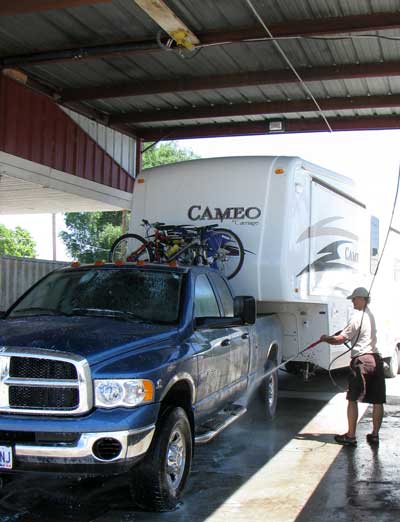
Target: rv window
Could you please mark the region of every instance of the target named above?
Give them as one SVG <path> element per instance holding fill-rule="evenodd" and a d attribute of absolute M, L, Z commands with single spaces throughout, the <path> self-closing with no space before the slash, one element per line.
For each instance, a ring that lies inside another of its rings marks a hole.
<path fill-rule="evenodd" d="M 377 266 L 379 255 L 379 219 L 374 216 L 371 216 L 370 242 L 370 268 L 371 274 L 375 274 Z"/>

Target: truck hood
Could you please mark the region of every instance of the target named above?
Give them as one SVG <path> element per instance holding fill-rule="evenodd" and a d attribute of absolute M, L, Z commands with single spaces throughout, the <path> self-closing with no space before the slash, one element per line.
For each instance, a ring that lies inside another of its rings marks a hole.
<path fill-rule="evenodd" d="M 134 349 L 163 340 L 174 335 L 177 331 L 175 326 L 151 324 L 138 322 L 128 321 L 105 317 L 86 317 L 78 316 L 70 317 L 39 316 L 0 320 L 0 347 L 4 346 L 28 348 L 38 348 L 68 352 L 80 355 L 94 363 L 116 355 L 120 348 L 124 351 Z"/>

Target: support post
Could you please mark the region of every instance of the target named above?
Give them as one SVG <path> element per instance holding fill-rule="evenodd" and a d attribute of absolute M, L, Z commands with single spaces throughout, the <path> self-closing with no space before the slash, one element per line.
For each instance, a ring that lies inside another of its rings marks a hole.
<path fill-rule="evenodd" d="M 143 141 L 139 136 L 136 140 L 136 156 L 135 175 L 135 179 L 136 179 L 141 170 L 142 166 L 142 145 Z"/>
<path fill-rule="evenodd" d="M 122 215 L 121 224 L 122 234 L 124 234 L 128 232 L 129 224 L 129 220 L 128 215 L 129 217 L 129 211 L 125 209 L 126 210 L 122 210 Z"/>
<path fill-rule="evenodd" d="M 56 242 L 57 238 L 56 229 L 56 214 L 53 213 L 52 216 L 52 242 L 53 260 L 56 261 L 57 259 L 57 251 Z"/>

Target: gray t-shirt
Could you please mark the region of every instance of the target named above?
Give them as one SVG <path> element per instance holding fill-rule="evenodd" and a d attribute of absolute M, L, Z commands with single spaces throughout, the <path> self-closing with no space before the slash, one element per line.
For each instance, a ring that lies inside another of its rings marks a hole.
<path fill-rule="evenodd" d="M 352 346 L 351 357 L 355 357 L 367 353 L 378 353 L 377 346 L 376 326 L 374 317 L 368 307 L 366 307 L 364 312 L 357 310 L 352 317 L 350 322 L 342 331 L 340 335 L 344 336 L 348 340 L 350 341 Z"/>

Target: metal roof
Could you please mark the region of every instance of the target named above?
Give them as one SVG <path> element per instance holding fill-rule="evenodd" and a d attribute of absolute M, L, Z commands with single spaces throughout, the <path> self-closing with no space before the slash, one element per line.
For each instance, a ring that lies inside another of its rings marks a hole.
<path fill-rule="evenodd" d="M 56 102 L 130 135 L 146 140 L 263 133 L 271 132 L 271 121 L 280 120 L 284 132 L 334 130 L 400 128 L 400 1 L 394 0 L 204 0 L 28 0 L 21 2 L 5 0 L 0 5 L 0 62 L 4 73 L 53 98 Z M 187 33 L 180 43 L 176 31 L 166 33 L 165 24 L 171 20 L 171 13 Z M 189 31 L 199 41 L 192 50 L 185 47 Z"/>

